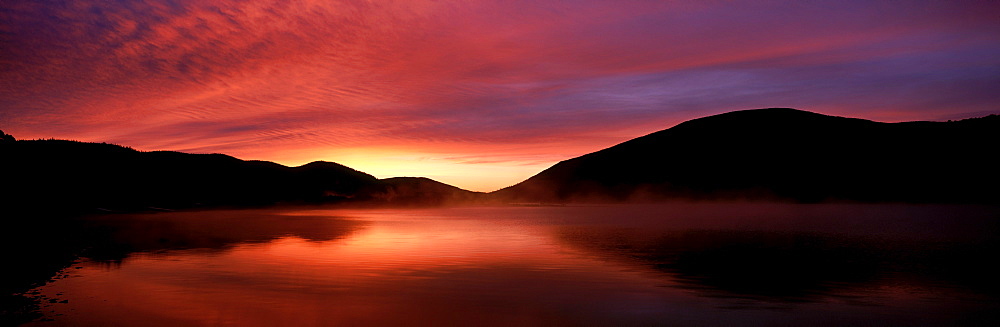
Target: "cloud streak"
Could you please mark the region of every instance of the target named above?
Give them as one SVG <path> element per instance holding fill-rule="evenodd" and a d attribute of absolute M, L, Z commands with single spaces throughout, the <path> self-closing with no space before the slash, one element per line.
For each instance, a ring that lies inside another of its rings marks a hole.
<path fill-rule="evenodd" d="M 0 6 L 0 121 L 3 129 L 20 138 L 62 138 L 123 143 L 139 149 L 229 153 L 239 157 L 299 164 L 314 160 L 336 161 L 379 176 L 422 175 L 480 191 L 508 186 L 556 162 L 670 126 L 685 119 L 737 109 L 782 106 L 889 121 L 948 118 L 965 113 L 996 112 L 1000 97 L 990 86 L 1000 83 L 1000 6 L 991 1 L 838 1 L 805 3 L 792 1 L 638 1 L 220 1 L 192 0 L 98 1 L 10 1 Z"/>

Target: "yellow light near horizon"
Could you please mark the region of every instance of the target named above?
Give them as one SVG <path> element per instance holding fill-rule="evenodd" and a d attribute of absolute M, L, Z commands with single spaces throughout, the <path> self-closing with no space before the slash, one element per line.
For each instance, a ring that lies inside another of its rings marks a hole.
<path fill-rule="evenodd" d="M 472 191 L 489 192 L 513 185 L 539 172 L 547 167 L 543 165 L 537 167 L 520 165 L 508 162 L 485 164 L 479 163 L 475 164 L 463 163 L 445 159 L 415 158 L 384 157 L 380 158 L 367 158 L 356 160 L 346 160 L 342 164 L 364 171 L 379 178 L 400 177 L 424 177 Z"/>
<path fill-rule="evenodd" d="M 350 148 L 345 149 L 299 152 L 282 156 L 281 163 L 292 166 L 296 166 L 317 160 L 335 162 L 372 175 L 378 178 L 403 177 L 425 177 L 471 191 L 490 192 L 518 183 L 554 164 L 546 162 L 526 162 L 517 158 L 490 157 L 489 162 L 476 162 L 467 158 L 454 160 L 455 155 L 441 154 L 414 153 L 405 150 L 390 148 Z"/>

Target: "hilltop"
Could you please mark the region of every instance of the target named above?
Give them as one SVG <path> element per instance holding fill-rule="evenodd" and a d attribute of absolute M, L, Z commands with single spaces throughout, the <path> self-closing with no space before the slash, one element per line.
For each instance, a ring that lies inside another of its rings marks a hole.
<path fill-rule="evenodd" d="M 58 140 L 16 140 L 9 138 L 0 143 L 0 169 L 6 182 L 0 194 L 9 209 L 28 211 L 77 213 L 186 209 L 190 208 L 260 206 L 284 203 L 362 203 L 370 205 L 440 205 L 479 194 L 427 179 L 421 179 L 416 183 L 401 179 L 380 180 L 373 176 L 333 162 L 317 161 L 293 168 L 267 161 L 242 160 L 222 154 L 192 154 L 169 151 L 143 152 L 119 145 Z"/>
<path fill-rule="evenodd" d="M 997 202 L 1000 161 L 993 155 L 1000 130 L 1000 115 L 949 122 L 918 122 L 884 123 L 860 119 L 831 116 L 788 108 L 771 108 L 732 112 L 696 119 L 589 154 L 563 161 L 516 185 L 491 193 L 492 198 L 510 202 L 604 202 L 690 199 L 703 200 L 787 200 L 800 202 L 839 201 L 884 202 Z"/>

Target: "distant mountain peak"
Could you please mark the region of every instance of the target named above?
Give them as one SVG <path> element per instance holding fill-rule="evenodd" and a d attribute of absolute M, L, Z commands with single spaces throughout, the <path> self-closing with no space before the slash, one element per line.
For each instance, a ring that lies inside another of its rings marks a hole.
<path fill-rule="evenodd" d="M 772 125 L 777 124 L 799 123 L 823 121 L 843 121 L 866 122 L 873 122 L 864 119 L 835 116 L 797 109 L 789 108 L 763 108 L 761 109 L 753 109 L 733 111 L 694 119 L 678 124 L 678 126 L 687 125 L 698 125 L 706 123 L 717 124 L 721 122 L 737 122 L 747 124 L 751 123 Z"/>
<path fill-rule="evenodd" d="M 164 208 L 176 209 L 202 207 L 261 205 L 280 203 L 320 203 L 361 202 L 382 205 L 412 205 L 417 199 L 428 205 L 451 203 L 456 199 L 466 199 L 473 193 L 428 179 L 420 179 L 420 188 L 401 189 L 396 185 L 338 163 L 318 161 L 293 168 L 267 161 L 246 161 L 222 154 L 192 154 L 169 151 L 143 152 L 119 145 L 58 140 L 0 142 L 0 171 L 7 173 L 15 172 L 21 176 L 0 190 L 0 198 L 14 206 L 9 211 L 29 211 L 48 210 L 78 213 L 101 211 L 131 211 Z M 404 201 L 393 202 L 390 193 Z M 426 194 L 414 194 L 427 190 Z"/>
<path fill-rule="evenodd" d="M 516 185 L 494 192 L 494 198 L 517 202 L 583 202 L 598 201 L 710 199 L 781 199 L 810 202 L 832 200 L 876 202 L 888 201 L 913 202 L 997 202 L 1000 198 L 995 186 L 1000 180 L 996 168 L 1000 162 L 986 153 L 1000 129 L 1000 119 L 983 119 L 950 123 L 937 122 L 884 123 L 861 119 L 833 116 L 789 108 L 767 108 L 736 111 L 689 120 L 670 128 L 639 137 L 599 151 L 563 161 Z"/>

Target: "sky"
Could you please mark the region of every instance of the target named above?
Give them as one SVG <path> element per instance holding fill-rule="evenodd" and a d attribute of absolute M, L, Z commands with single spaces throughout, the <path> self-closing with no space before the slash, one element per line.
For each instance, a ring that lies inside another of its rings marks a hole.
<path fill-rule="evenodd" d="M 562 160 L 582 155 L 698 117 L 742 109 L 785 107 L 887 122 L 960 119 L 1000 112 L 1000 1 L 852 1 L 799 1 L 507 0 L 461 1 L 439 0 L 128 0 L 4 0 L 0 5 L 0 129 L 20 139 L 55 138 L 126 145 L 142 151 L 169 150 L 197 153 L 222 153 L 249 160 L 266 160 L 294 166 L 318 160 L 337 162 L 379 177 L 423 176 L 471 190 L 490 191 L 513 185 Z"/>

